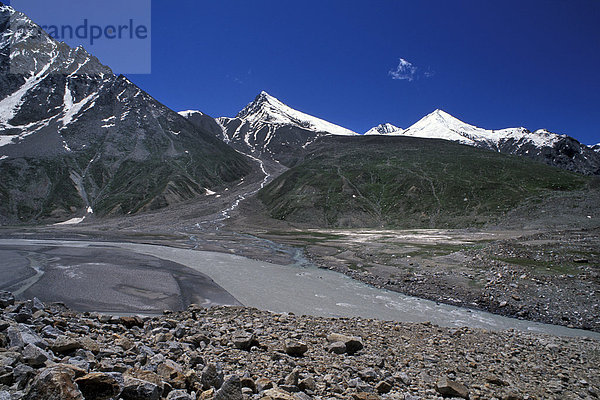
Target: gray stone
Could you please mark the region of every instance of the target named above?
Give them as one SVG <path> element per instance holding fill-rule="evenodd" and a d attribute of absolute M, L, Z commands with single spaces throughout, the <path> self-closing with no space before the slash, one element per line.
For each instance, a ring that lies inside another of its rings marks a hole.
<path fill-rule="evenodd" d="M 157 384 L 143 380 L 135 378 L 127 377 L 124 383 L 124 387 L 120 396 L 124 400 L 159 400 L 161 395 L 162 390 Z"/>
<path fill-rule="evenodd" d="M 240 378 L 236 375 L 228 377 L 224 382 L 219 390 L 215 393 L 214 400 L 243 400 L 242 390 Z"/>
<path fill-rule="evenodd" d="M 334 342 L 329 344 L 327 350 L 332 353 L 337 354 L 342 354 L 346 353 L 347 350 L 346 346 L 344 342 L 338 341 L 339 342 Z"/>
<path fill-rule="evenodd" d="M 74 371 L 63 366 L 57 365 L 57 366 L 46 368 L 41 371 L 39 375 L 35 378 L 24 397 L 24 400 L 84 400 L 83 396 L 73 381 L 75 375 Z"/>
<path fill-rule="evenodd" d="M 66 354 L 78 349 L 82 348 L 83 346 L 80 341 L 63 335 L 56 338 L 49 348 L 56 353 Z"/>
<path fill-rule="evenodd" d="M 259 342 L 256 339 L 255 335 L 245 332 L 239 332 L 231 339 L 235 347 L 242 350 L 248 351 L 254 346 L 258 346 Z"/>
<path fill-rule="evenodd" d="M 284 345 L 284 349 L 285 353 L 291 356 L 296 357 L 302 357 L 308 350 L 308 346 L 303 342 L 298 341 L 294 340 L 286 340 L 285 344 Z"/>
<path fill-rule="evenodd" d="M 22 356 L 25 363 L 33 367 L 38 367 L 43 365 L 47 360 L 52 357 L 48 353 L 36 346 L 31 344 L 27 344 L 23 350 Z"/>
<path fill-rule="evenodd" d="M 34 345 L 42 349 L 46 349 L 48 346 L 47 342 L 38 335 L 28 327 L 22 324 L 17 324 L 19 325 L 12 326 L 7 329 L 7 334 L 9 341 L 11 347 L 17 347 L 23 349 L 26 345 L 30 344 Z"/>
<path fill-rule="evenodd" d="M 361 350 L 364 346 L 361 338 L 357 336 L 349 336 L 337 333 L 333 333 L 329 335 L 328 334 L 327 339 L 329 343 L 342 342 L 346 345 L 346 352 L 351 355 Z"/>
<path fill-rule="evenodd" d="M 469 399 L 469 393 L 467 387 L 460 383 L 451 380 L 446 377 L 441 377 L 443 378 L 439 379 L 436 385 L 436 390 L 444 396 L 449 397 L 460 397 L 465 399 Z"/>
<path fill-rule="evenodd" d="M 167 397 L 167 400 L 195 400 L 195 395 L 194 397 L 186 392 L 185 390 L 172 390 Z"/>
<path fill-rule="evenodd" d="M 359 370 L 359 374 L 360 378 L 366 382 L 371 382 L 376 380 L 379 378 L 379 374 L 372 368 L 367 368 L 360 371 Z"/>
<path fill-rule="evenodd" d="M 15 301 L 15 298 L 13 294 L 9 292 L 4 291 L 0 291 L 0 308 L 5 308 L 9 306 L 14 305 Z"/>
<path fill-rule="evenodd" d="M 211 388 L 219 389 L 223 383 L 224 379 L 222 370 L 215 365 L 211 363 L 206 366 L 202 371 L 201 382 L 204 390 L 207 390 Z"/>

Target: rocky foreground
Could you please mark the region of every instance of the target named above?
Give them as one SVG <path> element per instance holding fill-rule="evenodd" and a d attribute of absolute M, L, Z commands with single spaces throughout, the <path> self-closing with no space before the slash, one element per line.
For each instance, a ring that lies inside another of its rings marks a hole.
<path fill-rule="evenodd" d="M 158 399 L 180 400 L 199 399 L 231 400 L 256 399 L 271 400 L 350 399 L 354 400 L 467 398 L 474 399 L 596 399 L 600 394 L 600 342 L 590 339 L 561 338 L 510 331 L 497 333 L 479 330 L 442 328 L 429 324 L 407 324 L 361 319 L 331 319 L 271 313 L 242 307 L 218 307 L 207 309 L 192 305 L 186 311 L 153 317 L 123 317 L 74 312 L 59 304 L 45 305 L 36 300 L 19 302 L 8 292 L 0 295 L 0 400 L 11 399 L 121 399 L 125 400 Z"/>

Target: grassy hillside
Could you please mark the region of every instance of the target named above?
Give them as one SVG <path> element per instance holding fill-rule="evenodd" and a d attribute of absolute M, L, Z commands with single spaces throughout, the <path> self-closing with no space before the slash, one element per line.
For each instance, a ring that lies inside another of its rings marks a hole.
<path fill-rule="evenodd" d="M 589 178 L 514 156 L 510 156 L 444 141 L 401 137 L 378 137 L 368 138 L 328 137 L 315 142 L 303 160 L 259 192 L 259 197 L 267 207 L 272 218 L 327 227 L 388 227 L 392 228 L 461 227 L 477 226 L 494 221 L 527 199 L 540 198 L 550 193 L 578 190 L 585 186 Z"/>

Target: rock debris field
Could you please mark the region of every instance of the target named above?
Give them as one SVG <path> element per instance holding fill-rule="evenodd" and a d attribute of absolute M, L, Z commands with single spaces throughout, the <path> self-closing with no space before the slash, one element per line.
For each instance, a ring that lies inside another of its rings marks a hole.
<path fill-rule="evenodd" d="M 333 319 L 272 313 L 244 307 L 224 307 L 202 308 L 193 304 L 185 311 L 152 317 L 106 315 L 94 313 L 77 313 L 60 304 L 43 304 L 36 299 L 19 302 L 9 293 L 0 293 L 0 399 L 63 399 L 183 400 L 196 399 L 234 400 L 253 399 L 273 400 L 348 399 L 352 400 L 399 399 L 408 400 L 454 398 L 485 399 L 596 399 L 600 394 L 600 342 L 587 338 L 564 338 L 513 331 L 493 332 L 464 328 L 441 328 L 429 323 L 413 324 L 354 318 Z"/>

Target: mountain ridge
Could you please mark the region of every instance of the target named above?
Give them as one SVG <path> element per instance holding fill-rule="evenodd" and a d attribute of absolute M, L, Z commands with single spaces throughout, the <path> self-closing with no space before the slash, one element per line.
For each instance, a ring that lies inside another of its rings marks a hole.
<path fill-rule="evenodd" d="M 372 135 L 404 136 L 446 140 L 499 152 L 527 157 L 553 166 L 588 175 L 600 175 L 600 159 L 593 148 L 583 144 L 568 135 L 552 133 L 545 129 L 539 129 L 533 132 L 523 127 L 492 130 L 477 127 L 464 122 L 442 110 L 438 109 L 425 116 L 405 130 L 378 134 L 377 127 L 370 130 Z"/>
<path fill-rule="evenodd" d="M 0 9 L 0 156 L 0 223 L 81 220 L 85 217 L 128 214 L 162 207 L 207 194 L 209 188 L 239 179 L 252 170 L 247 160 L 210 133 L 197 127 L 153 98 L 123 76 L 117 76 L 82 47 L 74 49 L 53 39 L 24 14 L 4 5 Z"/>

